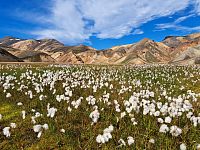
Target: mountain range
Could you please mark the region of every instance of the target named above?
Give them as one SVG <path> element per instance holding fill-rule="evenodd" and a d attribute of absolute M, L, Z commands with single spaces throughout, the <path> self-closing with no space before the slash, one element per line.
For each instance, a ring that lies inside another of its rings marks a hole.
<path fill-rule="evenodd" d="M 9 36 L 4 38 L 0 39 L 0 62 L 44 62 L 55 63 L 78 64 L 150 64 L 154 63 L 171 64 L 200 64 L 200 33 L 196 33 L 183 36 L 168 36 L 160 42 L 157 42 L 150 39 L 146 38 L 136 43 L 125 45 L 116 46 L 108 49 L 102 50 L 97 50 L 91 47 L 83 45 L 73 46 L 66 46 L 62 43 L 54 39 L 43 39 L 39 40 L 31 39 L 21 39 Z"/>

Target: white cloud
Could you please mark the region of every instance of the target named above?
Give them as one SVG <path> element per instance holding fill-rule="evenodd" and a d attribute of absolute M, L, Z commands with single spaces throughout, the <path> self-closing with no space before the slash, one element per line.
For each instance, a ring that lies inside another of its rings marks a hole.
<path fill-rule="evenodd" d="M 33 32 L 40 38 L 55 38 L 64 42 L 67 44 L 75 44 L 83 42 L 88 39 L 93 35 L 99 38 L 105 39 L 108 38 L 113 38 L 117 39 L 130 34 L 138 33 L 142 34 L 142 30 L 137 30 L 141 25 L 159 17 L 168 16 L 173 14 L 188 7 L 192 0 L 154 0 L 150 2 L 149 0 L 110 0 L 52 0 L 52 6 L 50 10 L 50 15 L 45 16 L 49 22 L 46 29 L 41 29 Z M 200 0 L 195 0 L 199 7 Z M 180 21 L 188 18 L 180 18 L 179 22 Z M 198 11 L 200 8 L 196 8 Z"/>
<path fill-rule="evenodd" d="M 200 14 L 200 0 L 194 0 L 195 10 L 198 14 L 199 16 Z"/>
<path fill-rule="evenodd" d="M 161 24 L 156 24 L 156 29 L 163 31 L 162 30 L 170 29 L 182 31 L 187 32 L 199 32 L 200 30 L 200 26 L 192 27 L 184 26 L 179 24 L 181 23 L 189 18 L 195 16 L 192 14 L 190 15 L 181 17 L 177 19 L 173 22 Z"/>
<path fill-rule="evenodd" d="M 189 32 L 200 32 L 200 26 L 192 27 L 184 26 L 171 23 L 166 23 L 168 24 L 159 24 L 157 25 L 157 29 L 160 29 L 156 31 L 160 31 L 168 29 L 176 30 L 180 31 Z"/>
<path fill-rule="evenodd" d="M 76 5 L 76 1 L 66 0 L 54 0 L 54 4 L 51 10 L 51 14 L 50 16 L 46 16 L 49 23 L 50 28 L 46 29 L 44 29 L 33 32 L 34 34 L 38 35 L 38 38 L 55 38 L 70 44 L 79 43 L 89 38 L 90 34 L 91 34 L 84 30 L 84 26 L 85 26 L 84 22 L 83 22 L 81 13 L 77 10 Z"/>
<path fill-rule="evenodd" d="M 134 35 L 139 34 L 143 34 L 145 32 L 140 29 L 137 29 L 133 31 L 132 34 Z"/>
<path fill-rule="evenodd" d="M 119 38 L 125 35 L 126 35 L 130 34 L 133 28 L 137 28 L 138 27 L 142 24 L 154 19 L 155 18 L 169 15 L 174 13 L 187 7 L 189 2 L 189 0 L 184 0 L 180 1 L 174 0 L 166 1 L 160 0 L 156 0 L 149 2 L 149 0 L 117 0 L 119 1 L 111 0 L 88 0 L 86 4 L 85 0 L 81 0 L 80 2 L 80 6 L 83 13 L 85 17 L 87 17 L 95 21 L 94 32 L 98 32 L 97 37 L 102 38 Z M 162 3 L 162 5 L 159 4 Z"/>
<path fill-rule="evenodd" d="M 186 16 L 181 17 L 174 21 L 176 22 L 173 22 L 177 24 L 182 22 L 188 19 L 189 18 L 193 17 L 194 15 L 195 14 L 191 14 Z"/>

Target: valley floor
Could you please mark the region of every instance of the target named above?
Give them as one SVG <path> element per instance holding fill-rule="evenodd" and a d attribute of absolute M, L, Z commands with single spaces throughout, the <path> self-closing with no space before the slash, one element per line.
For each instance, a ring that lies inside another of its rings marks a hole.
<path fill-rule="evenodd" d="M 7 150 L 28 149 L 30 150 L 41 149 L 133 149 L 142 150 L 140 149 L 154 150 L 167 149 L 174 150 L 179 149 L 184 150 L 184 148 L 191 149 L 200 149 L 200 66 L 142 65 L 136 66 L 88 65 L 73 65 L 29 63 L 28 64 L 10 63 L 11 64 L 0 63 L 0 149 Z"/>

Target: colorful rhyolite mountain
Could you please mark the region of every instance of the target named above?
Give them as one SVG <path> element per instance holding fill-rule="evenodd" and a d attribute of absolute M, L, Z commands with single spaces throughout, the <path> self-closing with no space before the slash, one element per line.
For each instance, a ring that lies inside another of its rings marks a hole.
<path fill-rule="evenodd" d="M 66 46 L 58 41 L 53 39 L 31 40 L 20 39 L 11 37 L 7 37 L 0 39 L 0 61 L 11 62 L 23 61 L 26 62 L 43 62 L 56 63 L 79 64 L 149 64 L 154 63 L 193 64 L 200 64 L 200 33 L 196 33 L 185 36 L 167 36 L 164 40 L 160 42 L 156 42 L 152 40 L 146 38 L 142 40 L 137 43 L 126 45 L 116 46 L 109 49 L 103 50 L 97 50 L 91 47 L 83 45 L 75 46 Z"/>

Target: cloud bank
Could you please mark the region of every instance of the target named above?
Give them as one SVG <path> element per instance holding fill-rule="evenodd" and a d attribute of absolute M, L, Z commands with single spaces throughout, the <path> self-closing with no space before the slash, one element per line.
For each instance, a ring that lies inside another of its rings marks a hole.
<path fill-rule="evenodd" d="M 143 31 L 139 29 L 141 25 L 157 18 L 168 16 L 185 9 L 192 4 L 195 6 L 195 13 L 200 15 L 200 0 L 180 0 L 165 0 L 167 1 L 159 0 L 154 0 L 150 2 L 149 0 L 117 0 L 76 0 L 51 0 L 52 6 L 49 11 L 50 11 L 49 15 L 46 15 L 41 18 L 46 18 L 46 28 L 42 28 L 32 33 L 39 38 L 55 38 L 68 44 L 76 44 L 84 42 L 88 40 L 91 36 L 95 36 L 101 39 L 105 39 L 109 38 L 116 39 L 120 38 L 126 35 L 135 34 L 143 34 Z M 188 18 L 180 18 L 179 22 Z M 162 24 L 158 27 L 162 28 Z"/>

